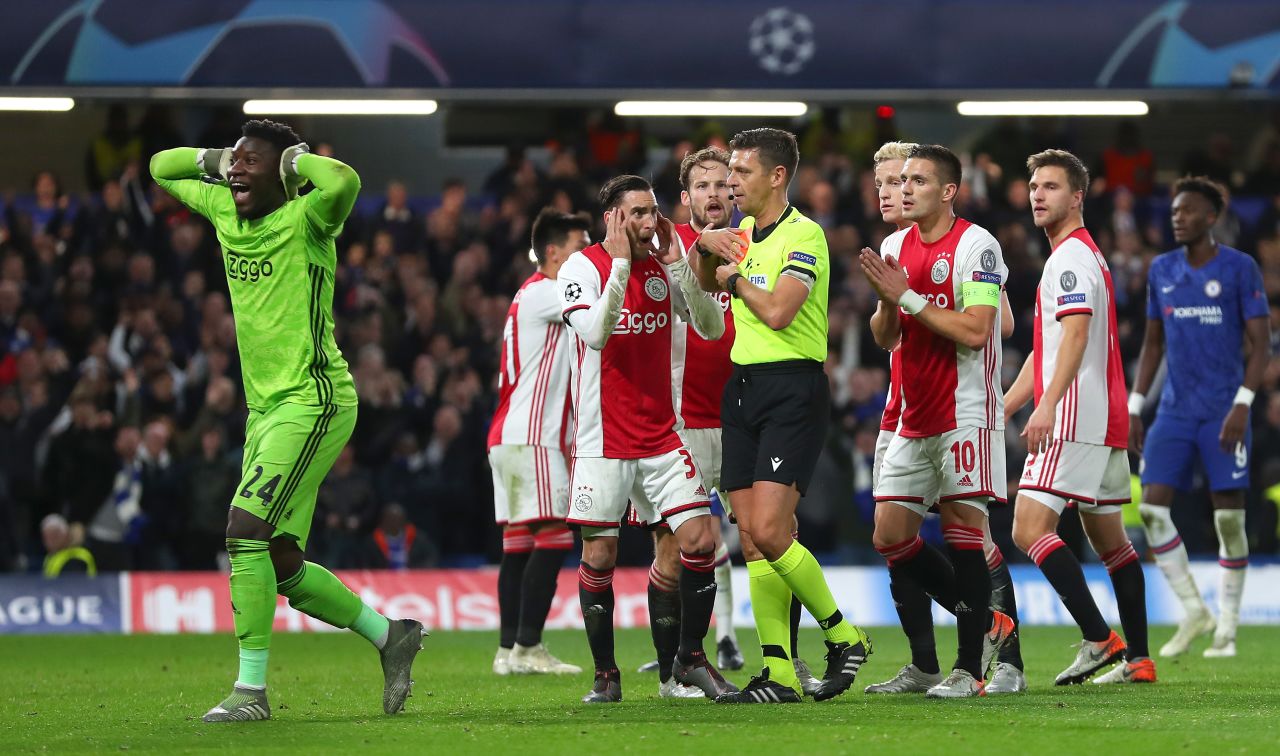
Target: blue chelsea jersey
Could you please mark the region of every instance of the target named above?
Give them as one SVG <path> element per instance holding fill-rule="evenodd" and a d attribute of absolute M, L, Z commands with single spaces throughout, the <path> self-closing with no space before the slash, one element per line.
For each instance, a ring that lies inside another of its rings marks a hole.
<path fill-rule="evenodd" d="M 1258 264 L 1247 254 L 1220 244 L 1217 255 L 1201 268 L 1189 265 L 1185 247 L 1158 255 L 1149 270 L 1147 318 L 1161 318 L 1165 332 L 1167 372 L 1159 411 L 1204 420 L 1222 418 L 1229 410 L 1244 376 L 1243 356 L 1245 323 L 1249 319 L 1269 316 L 1269 309 Z"/>

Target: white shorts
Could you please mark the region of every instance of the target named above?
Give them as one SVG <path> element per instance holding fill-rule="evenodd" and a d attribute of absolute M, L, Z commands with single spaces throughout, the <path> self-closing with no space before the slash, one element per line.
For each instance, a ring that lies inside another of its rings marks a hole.
<path fill-rule="evenodd" d="M 1100 445 L 1069 441 L 1054 440 L 1043 454 L 1028 453 L 1019 487 L 1019 495 L 1024 495 L 1053 509 L 1060 515 L 1068 501 L 1076 501 L 1082 511 L 1097 514 L 1109 514 L 1121 511 L 1121 505 L 1130 502 L 1130 469 L 1126 450 Z"/>
<path fill-rule="evenodd" d="M 887 501 L 902 505 L 923 517 L 933 503 L 963 502 L 986 512 L 988 501 L 1007 502 L 1007 484 L 1003 432 L 971 427 L 962 427 L 934 436 L 922 438 L 908 438 L 894 433 L 882 460 L 875 496 L 876 502 Z"/>
<path fill-rule="evenodd" d="M 881 429 L 877 437 L 874 455 L 872 473 L 872 487 L 873 495 L 879 493 L 879 484 L 880 474 L 885 455 L 891 442 L 896 435 L 896 431 Z"/>
<path fill-rule="evenodd" d="M 528 445 L 496 445 L 489 450 L 489 460 L 492 472 L 494 491 L 495 521 L 500 525 L 515 525 L 564 519 L 569 511 L 569 477 L 564 455 L 557 449 Z"/>
<path fill-rule="evenodd" d="M 629 500 L 639 523 L 654 523 L 664 519 L 675 532 L 685 521 L 710 514 L 708 493 L 691 453 L 683 447 L 664 454 L 641 459 L 613 459 L 598 457 L 578 457 L 574 459 L 571 474 L 571 504 L 567 523 L 581 527 L 584 537 L 617 536 L 619 524 L 627 515 Z"/>
<path fill-rule="evenodd" d="M 723 452 L 722 433 L 720 428 L 689 429 L 685 428 L 679 432 L 681 440 L 692 455 L 708 491 L 719 487 Z"/>

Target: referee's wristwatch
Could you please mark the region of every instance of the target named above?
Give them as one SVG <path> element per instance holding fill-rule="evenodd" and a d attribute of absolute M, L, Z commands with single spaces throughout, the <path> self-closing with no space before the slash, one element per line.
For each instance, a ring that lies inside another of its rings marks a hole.
<path fill-rule="evenodd" d="M 733 298 L 740 298 L 736 290 L 736 286 L 739 280 L 743 278 L 741 273 L 736 272 L 731 274 L 726 281 L 726 288 Z"/>

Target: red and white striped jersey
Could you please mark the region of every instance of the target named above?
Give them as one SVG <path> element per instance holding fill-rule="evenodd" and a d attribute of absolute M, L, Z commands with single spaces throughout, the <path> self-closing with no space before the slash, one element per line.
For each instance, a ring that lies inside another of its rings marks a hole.
<path fill-rule="evenodd" d="M 537 272 L 524 282 L 513 298 L 504 326 L 500 368 L 499 401 L 487 440 L 488 447 L 503 444 L 530 445 L 560 450 L 565 422 L 571 355 L 567 330 L 562 320 L 560 301 L 555 280 Z"/>
<path fill-rule="evenodd" d="M 1038 406 L 1046 386 L 1052 381 L 1063 333 L 1061 319 L 1072 314 L 1089 314 L 1088 339 L 1078 373 L 1058 403 L 1053 438 L 1123 449 L 1127 447 L 1129 424 L 1123 366 L 1118 340 L 1113 282 L 1106 262 L 1087 230 L 1079 228 L 1053 250 L 1044 267 L 1036 298 L 1034 344 L 1034 398 Z"/>
<path fill-rule="evenodd" d="M 902 361 L 896 349 L 889 354 L 890 363 L 889 382 L 885 407 L 882 415 L 881 430 L 897 431 L 900 422 L 902 402 Z"/>
<path fill-rule="evenodd" d="M 721 428 L 720 406 L 724 390 L 732 372 L 730 354 L 734 338 L 734 323 L 730 308 L 730 293 L 722 291 L 711 295 L 720 306 L 725 315 L 725 331 L 719 340 L 708 340 L 701 337 L 692 327 L 682 320 L 676 321 L 673 336 L 673 381 L 677 413 L 686 429 Z M 674 227 L 685 250 L 692 248 L 699 234 L 688 224 L 678 224 Z"/>
<path fill-rule="evenodd" d="M 1004 426 L 1004 397 L 1000 382 L 1001 358 L 999 306 L 995 324 L 984 348 L 974 351 L 930 330 L 916 318 L 901 311 L 902 329 L 901 344 L 894 360 L 901 362 L 901 419 L 897 433 L 908 438 L 930 437 L 960 427 L 975 427 L 1001 431 Z M 894 256 L 905 271 L 911 288 L 937 307 L 964 311 L 962 285 L 967 282 L 991 282 L 1003 285 L 1008 273 L 998 242 L 986 230 L 958 217 L 949 232 L 931 245 L 921 241 L 917 225 L 894 233 L 881 244 L 881 256 Z"/>
<path fill-rule="evenodd" d="M 669 453 L 682 445 L 676 431 L 672 386 L 672 328 L 676 287 L 654 255 L 632 262 L 619 318 L 602 350 L 594 350 L 573 332 L 574 357 L 571 363 L 571 383 L 576 423 L 573 456 L 619 459 L 639 459 Z M 559 290 L 565 319 L 576 310 L 589 309 L 600 297 L 611 272 L 612 260 L 600 243 L 571 255 L 559 271 Z"/>

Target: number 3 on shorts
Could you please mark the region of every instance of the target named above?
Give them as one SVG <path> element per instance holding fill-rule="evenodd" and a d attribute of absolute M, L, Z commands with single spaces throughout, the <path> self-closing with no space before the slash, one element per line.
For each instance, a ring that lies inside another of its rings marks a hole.
<path fill-rule="evenodd" d="M 687 468 L 685 475 L 686 479 L 693 479 L 697 474 L 697 470 L 690 452 L 686 448 L 682 448 L 677 451 L 683 459 Z"/>
<path fill-rule="evenodd" d="M 265 504 L 270 505 L 283 475 L 278 474 L 271 478 L 254 491 L 254 487 L 263 475 L 263 467 L 259 465 L 255 467 L 253 476 L 246 484 L 239 495 L 244 498 L 251 498 L 255 495 L 262 500 Z"/>

